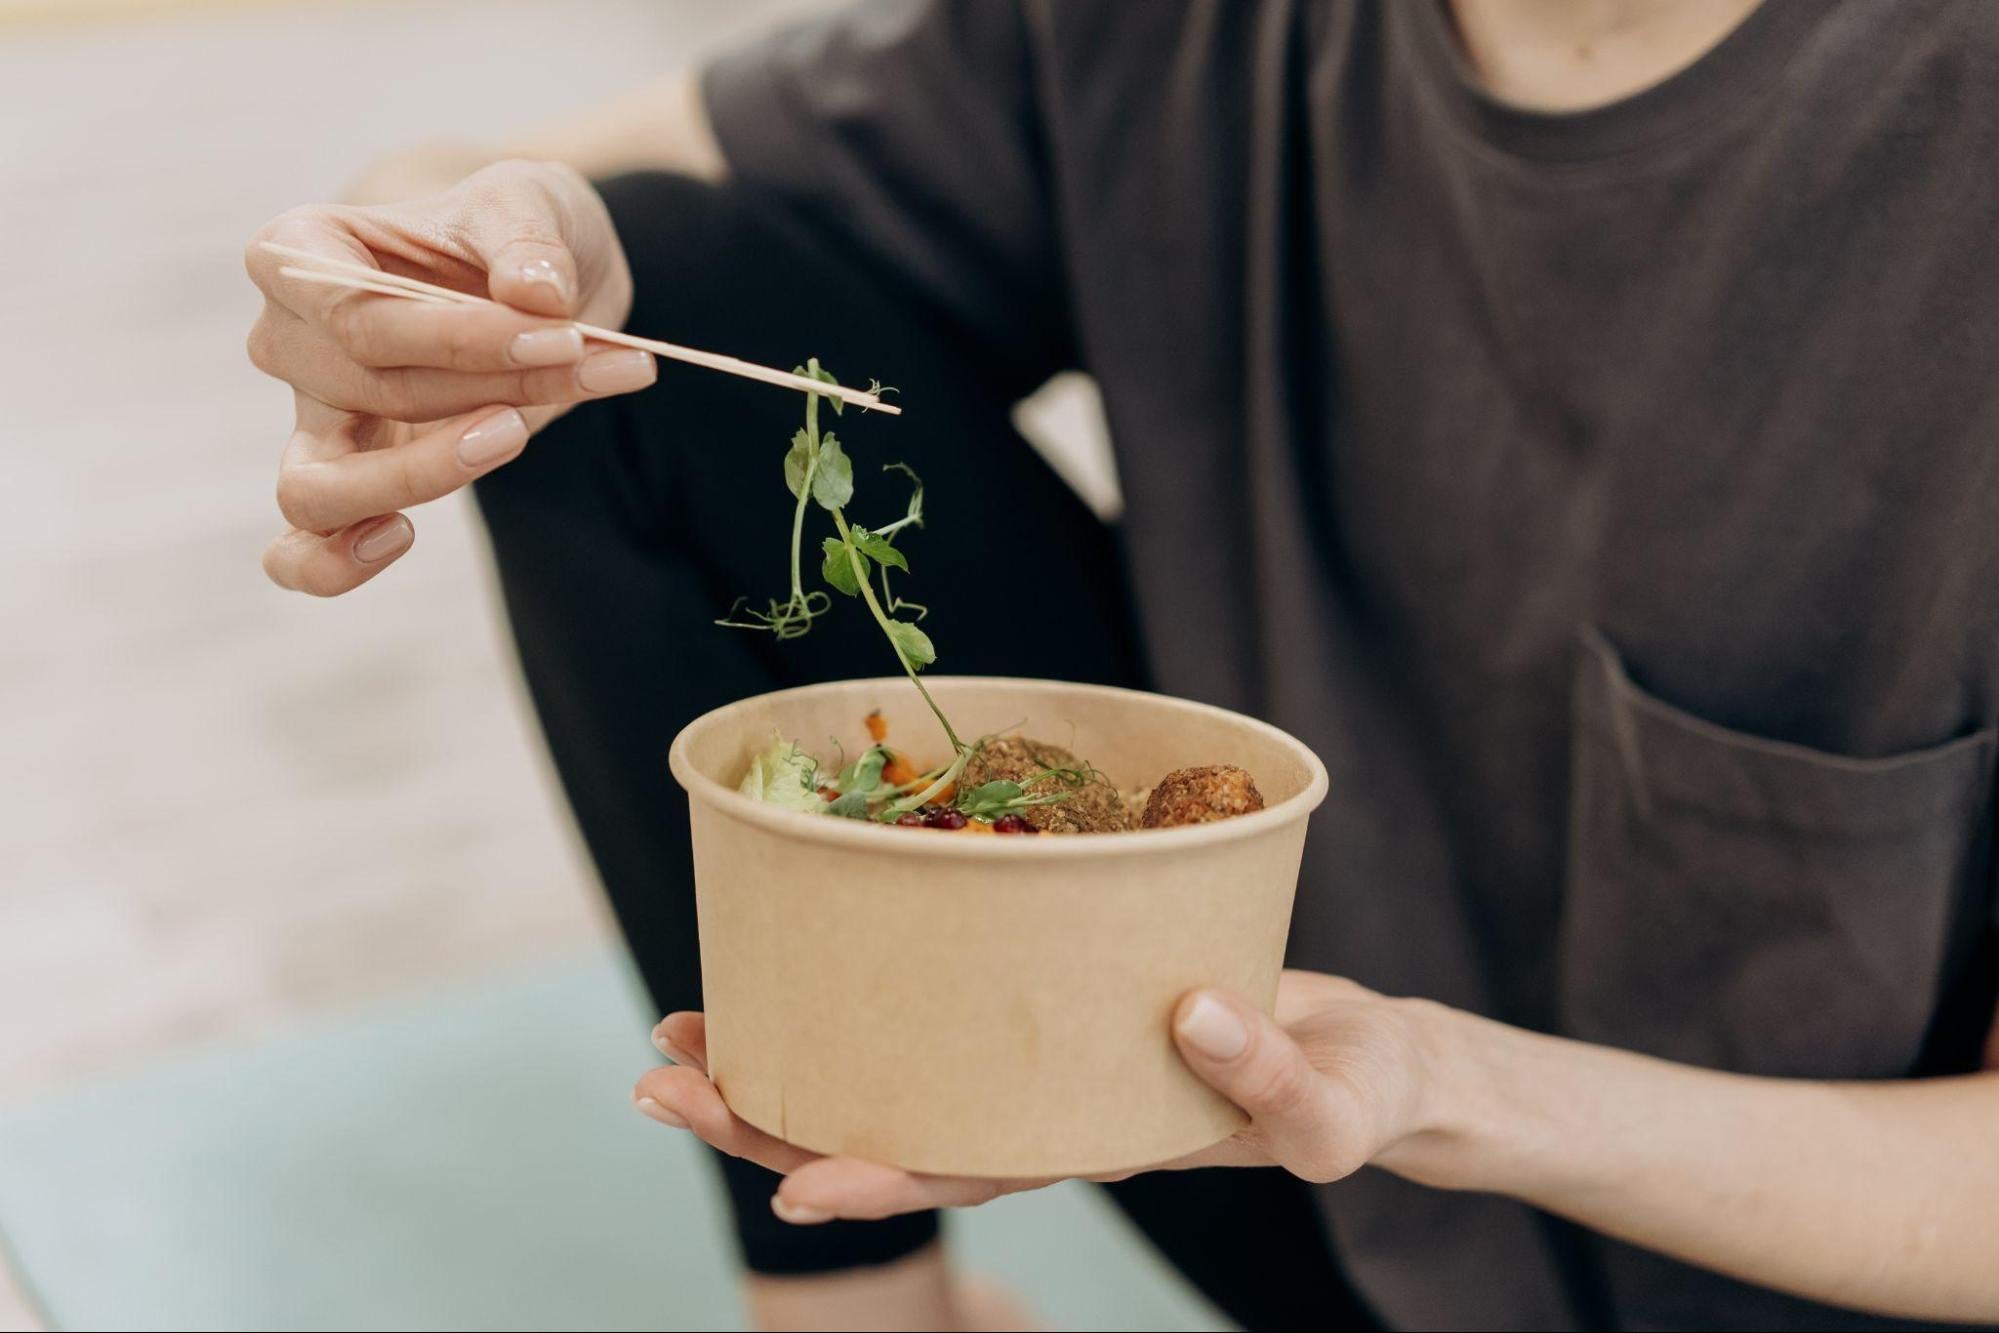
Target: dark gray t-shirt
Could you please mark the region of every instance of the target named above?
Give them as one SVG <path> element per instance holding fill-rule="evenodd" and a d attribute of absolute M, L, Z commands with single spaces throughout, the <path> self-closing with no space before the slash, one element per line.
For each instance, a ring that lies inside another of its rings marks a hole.
<path fill-rule="evenodd" d="M 735 176 L 875 263 L 1024 390 L 1055 370 L 1081 366 L 1101 382 L 1123 479 L 1141 617 L 1160 688 L 1267 716 L 1315 746 L 1333 774 L 1300 889 L 1294 961 L 1548 1030 L 1726 1070 L 1808 1077 L 1892 1077 L 1969 1066 L 1993 1002 L 1991 814 L 1999 657 L 1999 7 L 1984 0 L 1766 4 L 1700 62 L 1649 91 L 1599 110 L 1551 117 L 1496 105 L 1469 80 L 1438 4 L 962 0 L 872 7 L 770 41 L 710 69 L 706 98 Z M 1372 1170 L 1323 1194 L 1352 1273 L 1391 1322 L 1425 1327 L 1865 1327 L 1877 1322 L 1765 1292 L 1581 1233 L 1511 1201 L 1423 1190 Z"/>

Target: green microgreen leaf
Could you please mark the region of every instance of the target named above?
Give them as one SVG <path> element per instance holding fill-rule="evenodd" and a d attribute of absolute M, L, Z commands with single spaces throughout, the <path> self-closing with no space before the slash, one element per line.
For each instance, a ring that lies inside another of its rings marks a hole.
<path fill-rule="evenodd" d="M 817 364 L 815 359 L 812 363 L 802 366 L 794 366 L 793 374 L 809 377 L 829 384 L 838 385 L 839 381 L 829 370 Z M 828 396 L 825 400 L 838 415 L 842 412 L 844 403 L 841 399 Z"/>
<path fill-rule="evenodd" d="M 863 752 L 853 763 L 842 770 L 834 787 L 841 794 L 826 807 L 828 813 L 851 818 L 870 818 L 870 805 L 880 788 L 883 770 L 890 756 L 885 747 L 874 746 Z"/>
<path fill-rule="evenodd" d="M 936 659 L 936 653 L 931 641 L 925 632 L 915 624 L 906 621 L 890 620 L 883 626 L 898 652 L 913 669 L 932 664 Z"/>
<path fill-rule="evenodd" d="M 854 792 L 869 793 L 879 787 L 883 771 L 890 756 L 889 751 L 884 746 L 871 746 L 842 771 L 837 781 L 837 789 L 843 794 Z"/>
<path fill-rule="evenodd" d="M 859 526 L 852 528 L 852 536 L 855 546 L 866 555 L 882 563 L 908 572 L 908 565 L 905 558 L 890 540 Z"/>
<path fill-rule="evenodd" d="M 1018 781 L 995 780 L 961 793 L 954 803 L 958 809 L 969 817 L 992 819 L 1004 814 L 1034 807 L 1055 804 L 1068 800 L 1078 784 L 1068 781 L 1073 774 L 1066 770 L 1045 770 Z M 1052 780 L 1068 789 L 1035 791 L 1030 789 Z"/>
<path fill-rule="evenodd" d="M 784 473 L 787 487 L 794 498 L 802 498 L 810 469 L 811 453 L 810 439 L 802 429 L 794 434 L 791 448 L 784 458 Z"/>
<path fill-rule="evenodd" d="M 848 547 L 837 537 L 826 537 L 823 543 L 825 557 L 822 569 L 823 578 L 835 589 L 849 596 L 856 596 L 860 591 L 860 581 L 868 577 L 869 565 L 867 557 L 863 555 L 858 557 L 860 572 L 858 579 L 855 570 L 856 560 L 850 558 Z"/>
<path fill-rule="evenodd" d="M 852 465 L 835 435 L 829 432 L 822 437 L 817 467 L 812 479 L 813 496 L 823 509 L 830 511 L 843 509 L 852 499 L 854 488 Z"/>
<path fill-rule="evenodd" d="M 1023 789 L 1016 783 L 1003 779 L 989 782 L 960 795 L 955 803 L 958 809 L 969 817 L 989 819 L 1012 808 L 1024 795 Z"/>

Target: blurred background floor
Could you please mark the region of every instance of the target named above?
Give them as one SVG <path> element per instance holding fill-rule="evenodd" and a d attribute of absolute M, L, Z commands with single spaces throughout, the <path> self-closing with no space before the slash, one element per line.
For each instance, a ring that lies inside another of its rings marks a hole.
<path fill-rule="evenodd" d="M 0 1096 L 16 1095 L 188 1041 L 263 1029 L 301 1011 L 598 939 L 605 928 L 518 696 L 468 502 L 458 497 L 418 512 L 419 552 L 360 597 L 320 603 L 273 590 L 258 569 L 259 551 L 280 526 L 270 499 L 291 396 L 248 366 L 241 346 L 258 302 L 241 269 L 241 246 L 259 222 L 295 203 L 332 197 L 374 152 L 422 136 L 493 138 L 690 59 L 799 5 L 766 0 L 585 0 L 561 4 L 478 3 L 181 6 L 153 21 L 12 27 L 0 53 L 0 389 L 4 394 L 0 609 L 0 687 L 10 702 L 0 755 L 10 779 L 0 830 L 8 861 L 0 936 Z"/>
<path fill-rule="evenodd" d="M 730 1247 L 717 1181 L 691 1138 L 662 1130 L 629 1109 L 629 1084 L 651 1055 L 643 1013 L 620 959 L 590 953 L 445 986 L 300 1027 L 284 1038 L 192 1054 L 109 1082 L 95 1082 L 0 1114 L 0 1224 L 56 1327 L 87 1329 L 715 1329 L 738 1323 Z M 1214 1328 L 1213 1316 L 1154 1260 L 1099 1193 L 1078 1184 L 953 1216 L 952 1241 L 968 1265 L 1012 1283 L 1054 1328 L 1181 1330 Z"/>
<path fill-rule="evenodd" d="M 686 1196 L 650 1243 L 693 1248 L 708 1284 L 679 1319 L 631 1250 L 591 1270 L 614 1290 L 567 1308 L 624 1326 L 689 1326 L 732 1317 L 705 1176 L 659 1152 L 637 1122 L 584 1151 L 577 1171 L 536 1175 L 546 1195 L 491 1190 L 533 1135 L 597 1135 L 647 1054 L 640 1008 L 621 993 L 607 925 L 518 694 L 469 505 L 455 499 L 418 512 L 418 551 L 359 596 L 325 604 L 278 593 L 262 579 L 257 556 L 279 524 L 269 496 L 290 414 L 288 392 L 256 375 L 241 352 L 257 299 L 241 273 L 240 246 L 261 220 L 298 202 L 329 198 L 377 150 L 418 137 L 494 138 L 681 63 L 817 0 L 451 0 L 395 4 L 0 3 L 0 562 L 0 697 L 0 773 L 0 1249 L 24 1256 L 13 1278 L 0 1257 L 0 1328 L 33 1327 L 32 1290 L 74 1326 L 508 1327 L 488 1298 L 525 1272 L 541 1216 L 590 1198 L 592 1169 L 617 1207 L 645 1211 L 622 1171 Z M 437 1074 L 481 1051 L 548 1095 L 497 1119 L 527 1139 L 499 1140 Z M 1092 1248 L 1120 1240 L 1093 1200 L 1027 1204 L 1024 1226 Z M 505 1022 L 572 1020 L 527 1050 L 489 1033 L 442 1052 L 446 1018 L 483 1014 Z M 465 1208 L 506 1213 L 520 1229 L 472 1226 L 429 1285 L 408 1265 Z M 1084 1285 L 1142 1293 L 1153 1279 L 1131 1249 Z M 1199 1318 L 1134 1294 L 1137 1321 Z M 289 1307 L 280 1282 L 289 1263 L 301 1288 Z M 1102 1320 L 1115 1304 L 1071 1308 L 1077 1319 Z M 306 1296 L 329 1282 L 358 1300 Z M 559 1285 L 534 1319 L 564 1307 Z"/>

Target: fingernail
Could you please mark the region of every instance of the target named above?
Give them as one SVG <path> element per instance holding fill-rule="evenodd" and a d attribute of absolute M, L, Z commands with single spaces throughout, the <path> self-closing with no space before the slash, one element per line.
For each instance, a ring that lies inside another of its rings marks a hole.
<path fill-rule="evenodd" d="M 833 1213 L 807 1206 L 790 1204 L 779 1195 L 773 1194 L 771 1201 L 772 1211 L 784 1222 L 794 1225 L 816 1225 L 833 1220 Z"/>
<path fill-rule="evenodd" d="M 517 452 L 527 442 L 528 430 L 524 419 L 517 410 L 509 408 L 483 419 L 466 429 L 461 436 L 456 449 L 457 456 L 461 464 L 468 469 L 481 469 Z"/>
<path fill-rule="evenodd" d="M 582 388 L 591 393 L 616 393 L 633 391 L 650 385 L 656 378 L 656 365 L 651 354 L 635 349 L 616 349 L 593 353 L 579 363 L 576 379 Z"/>
<path fill-rule="evenodd" d="M 566 304 L 569 298 L 568 281 L 562 270 L 547 258 L 538 258 L 523 262 L 518 269 L 518 277 L 525 283 L 549 286 Z"/>
<path fill-rule="evenodd" d="M 635 1101 L 636 1108 L 645 1115 L 659 1123 L 678 1129 L 689 1129 L 689 1124 L 684 1118 L 651 1097 L 637 1097 Z"/>
<path fill-rule="evenodd" d="M 378 563 L 400 553 L 410 545 L 413 539 L 413 529 L 408 520 L 400 515 L 390 517 L 354 540 L 351 550 L 355 559 L 364 564 Z"/>
<path fill-rule="evenodd" d="M 1202 994 L 1186 1011 L 1179 1024 L 1179 1033 L 1186 1043 L 1202 1054 L 1214 1060 L 1230 1060 L 1241 1054 L 1249 1040 L 1248 1029 L 1238 1016 L 1217 1000 Z"/>
<path fill-rule="evenodd" d="M 660 1053 L 678 1064 L 685 1064 L 689 1062 L 687 1056 L 665 1037 L 662 1030 L 664 1026 L 663 1023 L 655 1027 L 651 1035 L 651 1042 Z"/>
<path fill-rule="evenodd" d="M 567 364 L 580 360 L 585 354 L 584 340 L 580 331 L 573 327 L 528 330 L 515 336 L 509 346 L 509 356 L 513 364 L 524 367 L 538 367 Z"/>

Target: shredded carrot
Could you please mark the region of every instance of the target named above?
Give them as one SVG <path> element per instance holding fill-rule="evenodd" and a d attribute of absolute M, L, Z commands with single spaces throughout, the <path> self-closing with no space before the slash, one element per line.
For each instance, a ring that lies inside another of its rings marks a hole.
<path fill-rule="evenodd" d="M 991 823 L 975 819 L 967 821 L 961 828 L 952 831 L 960 833 L 994 834 L 995 831 Z"/>
<path fill-rule="evenodd" d="M 957 790 L 955 781 L 948 784 L 927 803 L 936 806 L 949 806 L 953 801 Z"/>
<path fill-rule="evenodd" d="M 865 722 L 866 727 L 871 738 L 878 744 L 886 740 L 888 732 L 888 725 L 878 709 L 867 715 Z"/>
<path fill-rule="evenodd" d="M 918 780 L 923 775 L 907 757 L 892 751 L 882 770 L 882 782 L 890 786 L 905 786 Z"/>

